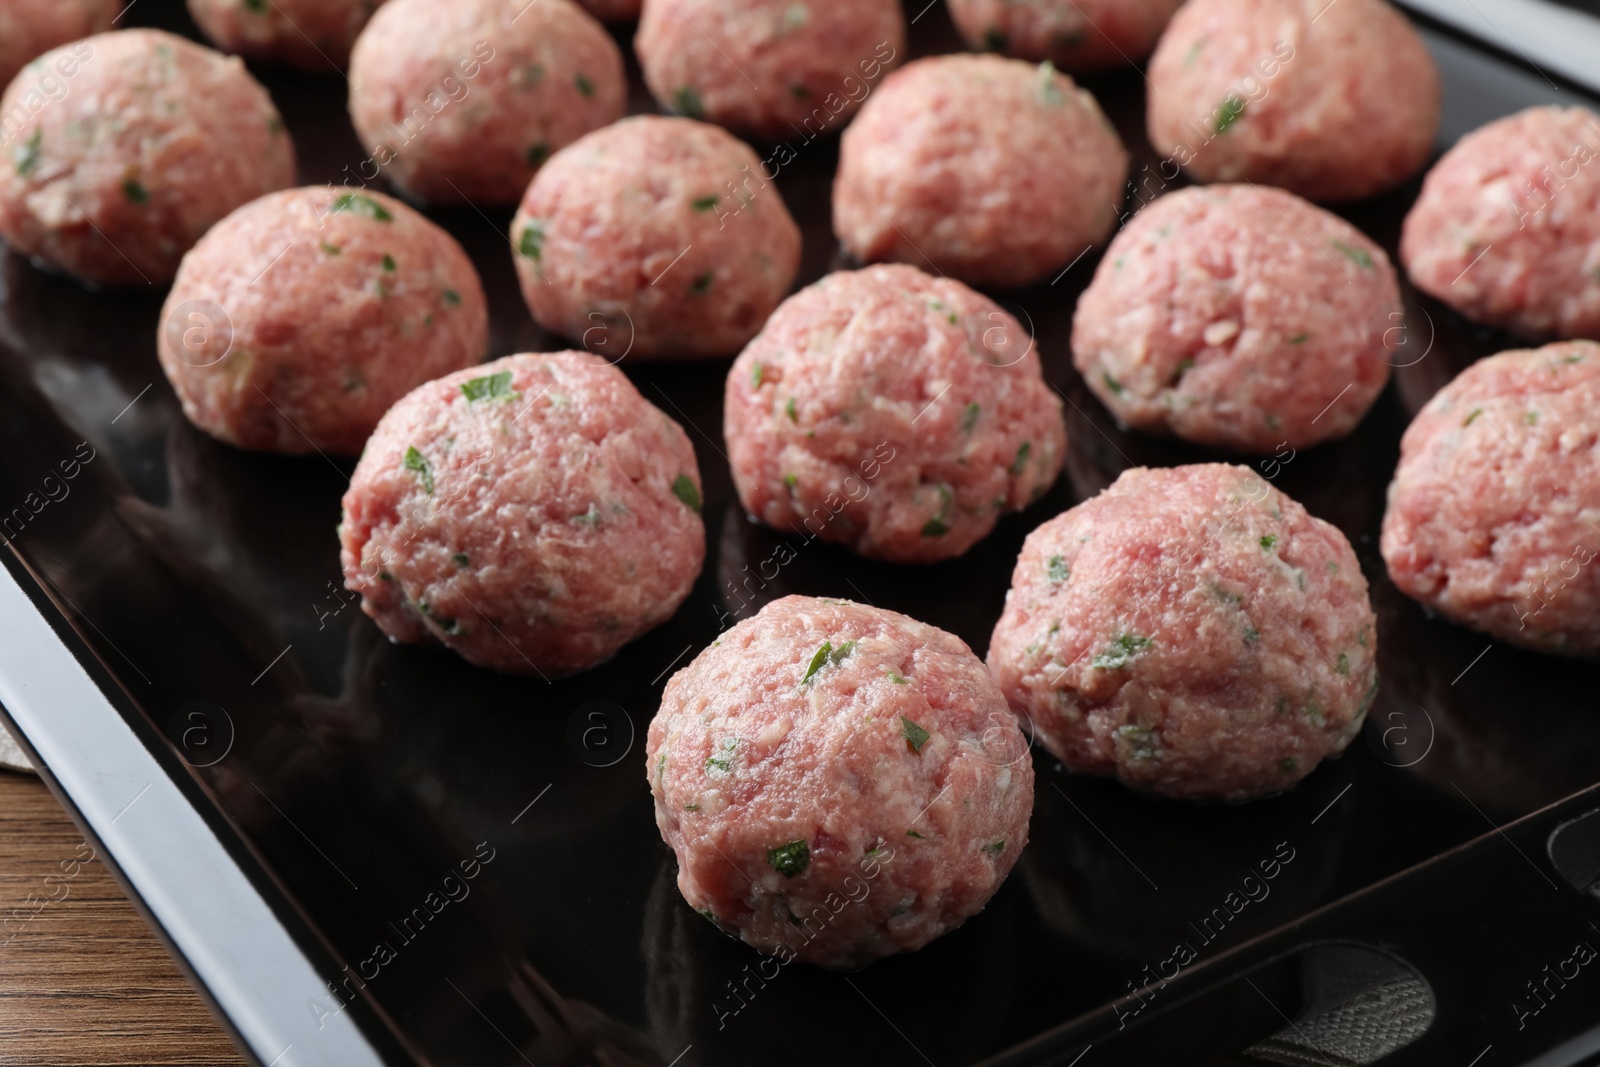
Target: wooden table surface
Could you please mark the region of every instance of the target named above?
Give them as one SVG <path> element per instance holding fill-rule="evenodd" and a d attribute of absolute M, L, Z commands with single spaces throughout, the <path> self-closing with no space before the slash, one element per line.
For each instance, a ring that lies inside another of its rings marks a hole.
<path fill-rule="evenodd" d="M 246 1063 L 208 1008 L 46 787 L 34 777 L 0 770 L 0 1065 L 34 1067 L 106 1065 L 234 1067 Z"/>

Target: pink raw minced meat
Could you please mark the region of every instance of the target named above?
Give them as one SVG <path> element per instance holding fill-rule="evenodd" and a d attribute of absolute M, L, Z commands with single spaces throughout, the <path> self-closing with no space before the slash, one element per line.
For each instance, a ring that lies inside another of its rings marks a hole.
<path fill-rule="evenodd" d="M 1044 382 L 1034 340 L 999 306 L 963 284 L 902 265 L 884 265 L 829 275 L 786 301 L 730 368 L 725 395 L 725 435 L 736 488 L 746 511 L 771 527 L 846 545 L 864 556 L 903 562 L 927 562 L 959 556 L 990 532 L 1003 512 L 1022 510 L 1052 486 L 1064 462 L 1066 437 L 1060 397 Z"/>
<path fill-rule="evenodd" d="M 724 357 L 733 354 L 756 333 L 792 285 L 800 260 L 801 236 L 775 185 L 762 180 L 758 157 L 748 146 L 717 126 L 680 118 L 639 115 L 597 130 L 557 153 L 528 187 L 511 229 L 516 267 L 525 300 L 538 323 L 611 359 Z"/>
<path fill-rule="evenodd" d="M 906 23 L 899 0 L 644 0 L 635 45 L 644 78 L 656 100 L 684 116 L 711 121 L 739 133 L 768 141 L 810 138 L 845 123 L 884 72 L 893 67 L 905 52 Z"/>
<path fill-rule="evenodd" d="M 0 84 L 9 84 L 25 65 L 47 51 L 111 29 L 115 18 L 124 8 L 126 0 L 8 0 L 0 9 Z M 51 73 L 50 67 L 42 66 L 34 71 L 49 96 L 56 97 L 66 88 L 63 72 L 58 70 L 54 79 L 46 80 Z"/>
<path fill-rule="evenodd" d="M 1405 17 L 1384 0 L 1189 0 L 1174 16 L 1149 63 L 1148 131 L 1152 145 L 1199 181 L 1249 182 L 1278 186 L 1317 202 L 1365 198 L 1396 186 L 1423 169 L 1431 153 L 1440 118 L 1441 90 L 1438 70 L 1421 37 Z"/>
<path fill-rule="evenodd" d="M 346 66 L 355 40 L 383 0 L 188 0 L 188 10 L 205 36 L 222 49 L 255 59 L 278 60 L 311 70 L 324 70 Z"/>
<path fill-rule="evenodd" d="M 296 453 L 317 451 L 356 456 L 389 406 L 420 384 L 481 361 L 489 344 L 485 296 L 472 262 L 451 236 L 413 209 L 388 196 L 316 186 L 270 194 L 239 209 L 214 227 L 185 258 L 165 305 L 157 341 L 160 360 L 192 423 L 216 437 L 244 448 Z"/>
<path fill-rule="evenodd" d="M 1061 69 L 1077 72 L 1122 68 L 1144 60 L 1149 54 L 1182 0 L 947 0 L 950 14 L 968 47 L 998 51 L 1014 57 L 1035 61 L 1050 60 Z"/>
<path fill-rule="evenodd" d="M 9 165 L 0 166 L 0 232 L 13 249 L 85 280 L 108 285 L 160 284 L 172 279 L 185 252 L 214 224 L 238 206 L 294 182 L 295 155 L 281 118 L 265 89 L 251 77 L 241 62 L 164 31 L 139 29 L 100 34 L 48 52 L 14 79 L 0 106 L 7 123 Z M 58 77 L 66 90 L 58 100 L 40 96 L 42 79 Z"/>
<path fill-rule="evenodd" d="M 846 601 L 789 596 L 733 627 L 669 680 L 647 738 L 647 769 L 659 830 L 678 857 L 678 885 L 689 905 L 760 951 L 835 968 L 856 967 L 892 953 L 917 950 L 979 912 L 1001 885 L 1026 843 L 1034 776 L 1026 741 L 982 663 L 957 637 L 897 613 Z"/>
<path fill-rule="evenodd" d="M 430 382 L 407 395 L 379 422 L 344 497 L 340 537 L 346 586 L 362 595 L 362 607 L 394 641 L 441 643 L 475 664 L 515 673 L 567 674 L 598 664 L 673 614 L 699 574 L 704 556 L 700 479 L 693 450 L 682 428 L 643 398 L 619 370 L 584 352 L 515 355 Z"/>
<path fill-rule="evenodd" d="M 1271 452 L 1283 443 L 1298 448 L 1345 436 L 1357 425 L 1390 378 L 1385 339 L 1392 312 L 1401 306 L 1394 270 L 1380 247 L 1342 219 L 1285 191 L 1258 186 L 1222 185 L 1179 190 L 1151 202 L 1116 236 L 1076 308 L 1073 337 L 1074 361 L 1090 389 L 1126 425 L 1242 452 Z"/>
<path fill-rule="evenodd" d="M 1507 328 L 1532 337 L 1600 337 L 1600 115 L 1585 108 L 1534 107 L 1499 120 L 1463 137 L 1431 170 L 1405 224 L 1400 255 L 1413 284 L 1474 320 Z"/>
<path fill-rule="evenodd" d="M 1026 540 L 989 650 L 988 665 L 1015 712 L 1031 721 L 1035 737 L 1073 771 L 1113 776 L 1133 788 L 1185 799 L 1245 799 L 1288 789 L 1354 738 L 1377 691 L 1375 618 L 1358 562 L 1346 537 L 1244 467 L 1207 464 L 1163 469 L 1134 468 L 1123 473 L 1109 489 L 1037 528 Z"/>
<path fill-rule="evenodd" d="M 1108 236 L 1121 208 L 1128 161 L 1126 150 L 1093 97 L 1055 69 L 992 56 L 944 55 L 915 61 L 885 79 L 841 138 L 839 166 L 833 189 L 833 226 L 847 253 L 865 261 L 891 260 L 927 267 L 977 285 L 1018 286 L 1050 275 Z"/>
<path fill-rule="evenodd" d="M 1593 561 L 1600 550 L 1600 343 L 1576 341 L 1501 353 L 1472 364 L 1418 413 L 1402 439 L 1400 462 L 1390 488 L 1380 547 L 1393 582 L 1404 592 L 1451 619 L 1520 647 L 1572 656 L 1600 654 L 1600 570 Z"/>
<path fill-rule="evenodd" d="M 371 158 L 366 170 L 381 171 L 400 187 L 427 201 L 504 205 L 515 203 L 546 158 L 584 134 L 621 118 L 626 106 L 626 83 L 620 50 L 601 24 L 571 0 L 448 0 L 392 0 L 379 10 L 356 42 L 350 62 L 350 116 Z"/>

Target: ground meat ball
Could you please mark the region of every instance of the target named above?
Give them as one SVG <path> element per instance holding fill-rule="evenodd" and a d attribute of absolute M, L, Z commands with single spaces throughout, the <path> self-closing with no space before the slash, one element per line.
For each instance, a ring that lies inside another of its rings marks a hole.
<path fill-rule="evenodd" d="M 949 55 L 915 61 L 888 78 L 843 136 L 833 195 L 833 229 L 849 253 L 866 261 L 892 260 L 930 267 L 974 284 L 1006 286 L 1026 284 L 1059 269 L 1110 233 L 1121 203 L 1129 156 L 1092 96 L 1054 69 L 991 56 Z"/>
<path fill-rule="evenodd" d="M 948 0 L 949 13 L 969 47 L 992 50 L 1032 61 L 1051 60 L 1056 66 L 1073 71 L 1093 71 L 1130 66 L 1147 57 L 1182 0 Z"/>
<path fill-rule="evenodd" d="M 1074 361 L 1089 387 L 1125 426 L 1167 432 L 1198 443 L 1246 452 L 1270 452 L 1283 442 L 1297 448 L 1348 435 L 1389 380 L 1390 366 L 1384 340 L 1391 311 L 1401 307 L 1395 274 L 1381 248 L 1343 220 L 1284 191 L 1258 186 L 1224 185 L 1185 189 L 1155 200 L 1115 237 L 1075 312 L 1073 336 Z"/>
<path fill-rule="evenodd" d="M 1038 527 L 1025 541 L 987 661 L 1014 710 L 1032 721 L 1036 738 L 1074 771 L 1113 776 L 1136 789 L 1187 799 L 1244 799 L 1287 789 L 1354 738 L 1377 691 L 1375 619 L 1358 561 L 1344 535 L 1242 466 L 1209 464 L 1126 471 L 1110 489 Z"/>
<path fill-rule="evenodd" d="M 1313 200 L 1334 201 L 1366 197 L 1395 186 L 1419 171 L 1429 159 L 1440 116 L 1441 83 L 1433 59 L 1411 24 L 1384 0 L 1191 0 L 1178 10 L 1150 61 L 1148 126 L 1151 143 L 1199 181 L 1250 181 L 1283 187 Z"/>
<path fill-rule="evenodd" d="M 347 65 L 352 45 L 382 0 L 199 0 L 188 0 L 188 10 L 203 33 L 220 48 L 253 58 L 284 61 L 313 71 Z"/>
<path fill-rule="evenodd" d="M 192 424 L 239 447 L 294 453 L 358 454 L 388 407 L 421 383 L 479 362 L 487 352 L 488 324 L 484 292 L 470 260 L 452 237 L 414 210 L 389 197 L 321 186 L 274 193 L 241 208 L 213 228 L 185 258 L 167 300 L 157 341 L 161 362 Z"/>
<path fill-rule="evenodd" d="M 1470 366 L 1419 413 L 1403 436 L 1400 464 L 1390 487 L 1380 546 L 1393 582 L 1404 592 L 1446 616 L 1509 643 L 1536 650 L 1586 657 L 1600 652 L 1600 570 L 1591 564 L 1600 549 L 1600 345 L 1584 341 L 1502 353 Z"/>
<path fill-rule="evenodd" d="M 772 140 L 817 133 L 847 119 L 870 91 L 873 82 L 905 52 L 905 20 L 898 0 L 645 0 L 634 45 L 645 81 L 661 105 L 689 117 L 706 119 L 746 135 Z"/>
<path fill-rule="evenodd" d="M 672 615 L 698 576 L 704 557 L 700 478 L 692 446 L 681 427 L 646 400 L 619 370 L 584 352 L 514 355 L 421 385 L 390 409 L 369 442 L 343 501 L 342 558 L 347 587 L 363 595 L 362 607 L 392 639 L 403 642 L 438 641 L 478 666 L 551 677 L 594 666 Z"/>
<path fill-rule="evenodd" d="M 526 302 L 539 323 L 615 360 L 623 356 L 717 357 L 733 354 L 755 334 L 792 285 L 799 263 L 801 235 L 774 185 L 764 180 L 756 153 L 719 128 L 685 119 L 641 115 L 595 131 L 556 155 L 529 186 L 511 230 L 516 265 Z"/>
<path fill-rule="evenodd" d="M 761 951 L 830 967 L 854 967 L 894 953 L 919 949 L 980 911 L 1005 878 L 1026 842 L 1034 783 L 1027 743 L 980 660 L 955 636 L 894 612 L 845 601 L 789 596 L 731 628 L 669 681 L 648 732 L 647 769 L 659 829 L 679 860 L 678 886 L 691 907 Z"/>
<path fill-rule="evenodd" d="M 393 0 L 378 11 L 357 42 L 351 58 L 350 116 L 372 157 L 367 170 L 381 168 L 396 185 L 427 201 L 513 205 L 547 157 L 586 133 L 616 120 L 625 112 L 626 88 L 621 52 L 601 24 L 569 0 L 450 0 Z"/>
<path fill-rule="evenodd" d="M 1535 107 L 1495 122 L 1462 138 L 1429 173 L 1405 224 L 1400 254 L 1413 284 L 1473 319 L 1537 337 L 1600 337 L 1600 165 L 1600 116 L 1585 108 Z"/>
<path fill-rule="evenodd" d="M 1023 509 L 1053 485 L 1064 460 L 1066 440 L 1060 400 L 1044 381 L 1033 341 L 1010 314 L 964 285 L 899 264 L 830 274 L 785 302 L 730 368 L 725 395 L 725 436 L 737 491 L 746 511 L 771 527 L 846 545 L 864 556 L 902 562 L 927 562 L 959 556 L 990 532 L 1003 512 Z"/>
<path fill-rule="evenodd" d="M 0 166 L 0 235 L 16 250 L 86 280 L 111 285 L 169 282 L 185 252 L 215 223 L 241 204 L 294 182 L 295 152 L 269 96 L 239 62 L 161 30 L 130 30 L 98 35 L 45 54 L 37 69 L 56 72 L 67 91 L 54 98 L 35 84 L 29 68 L 8 88 L 0 110 L 8 118 L 10 165 Z M 22 114 L 28 117 L 13 127 L 9 120 Z"/>
<path fill-rule="evenodd" d="M 125 7 L 125 0 L 8 0 L 0 9 L 0 83 L 9 84 L 28 63 L 48 50 L 112 28 L 114 17 Z M 44 79 L 50 72 L 46 69 L 38 69 L 38 79 Z"/>

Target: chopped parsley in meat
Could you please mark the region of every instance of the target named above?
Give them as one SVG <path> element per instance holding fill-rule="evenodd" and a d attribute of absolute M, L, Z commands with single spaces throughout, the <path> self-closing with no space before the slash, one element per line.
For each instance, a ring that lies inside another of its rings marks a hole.
<path fill-rule="evenodd" d="M 808 843 L 803 840 L 796 840 L 767 851 L 767 862 L 775 870 L 786 878 L 792 878 L 804 872 L 809 864 L 810 854 Z"/>
<path fill-rule="evenodd" d="M 494 374 L 470 379 L 458 387 L 469 403 L 483 400 L 502 399 L 514 400 L 519 397 L 520 393 L 511 389 L 512 375 L 510 371 L 502 371 Z"/>
<path fill-rule="evenodd" d="M 931 737 L 930 733 L 918 724 L 903 715 L 900 717 L 901 727 L 908 746 L 913 752 L 919 752 Z"/>
<path fill-rule="evenodd" d="M 330 213 L 350 213 L 360 215 L 381 222 L 393 222 L 393 215 L 381 204 L 370 196 L 359 193 L 344 193 L 336 197 L 330 208 Z"/>
<path fill-rule="evenodd" d="M 431 467 L 426 458 L 413 446 L 408 446 L 404 455 L 403 464 L 406 469 L 416 472 L 420 475 L 422 485 L 426 494 L 432 495 L 434 491 L 434 481 Z"/>
<path fill-rule="evenodd" d="M 814 654 L 799 684 L 804 686 L 825 666 L 837 664 L 850 655 L 855 645 L 855 641 L 847 641 L 836 648 L 831 642 L 824 642 Z"/>
<path fill-rule="evenodd" d="M 1131 634 L 1125 634 L 1117 637 L 1100 653 L 1092 659 L 1091 666 L 1096 669 L 1122 669 L 1134 658 L 1152 645 L 1152 638 Z"/>
<path fill-rule="evenodd" d="M 686 474 L 680 473 L 672 483 L 672 491 L 677 498 L 694 512 L 699 513 L 702 505 L 699 491 L 693 481 Z"/>

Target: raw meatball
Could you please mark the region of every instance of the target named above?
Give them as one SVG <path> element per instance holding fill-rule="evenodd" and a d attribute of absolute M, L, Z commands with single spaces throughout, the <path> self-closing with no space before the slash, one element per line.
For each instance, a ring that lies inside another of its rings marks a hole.
<path fill-rule="evenodd" d="M 1583 108 L 1535 107 L 1497 121 L 1462 138 L 1431 170 L 1404 225 L 1400 256 L 1414 285 L 1473 319 L 1538 337 L 1600 337 L 1600 165 L 1600 115 Z"/>
<path fill-rule="evenodd" d="M 928 562 L 959 556 L 992 530 L 1001 513 L 1023 509 L 1051 487 L 1063 466 L 1066 442 L 1061 401 L 1044 381 L 1034 341 L 1010 315 L 968 286 L 900 264 L 830 274 L 786 301 L 734 363 L 727 377 L 724 430 L 735 486 L 746 511 L 771 527 L 842 544 L 865 556 L 901 562 Z"/>
<path fill-rule="evenodd" d="M 396 185 L 427 201 L 513 205 L 546 158 L 585 133 L 617 120 L 625 112 L 626 86 L 620 51 L 602 25 L 569 0 L 450 0 L 393 0 L 378 11 L 356 43 L 351 60 L 350 114 L 371 159 L 366 166 L 375 174 L 380 167 Z"/>
<path fill-rule="evenodd" d="M 883 72 L 893 66 L 905 49 L 906 26 L 899 0 L 645 0 L 634 45 L 645 80 L 657 101 L 691 118 L 704 118 L 743 134 L 769 140 L 813 136 L 847 120 Z"/>
<path fill-rule="evenodd" d="M 789 596 L 731 628 L 669 681 L 648 732 L 647 769 L 659 830 L 678 858 L 678 887 L 691 907 L 760 951 L 835 968 L 857 967 L 880 957 L 920 948 L 980 911 L 1003 881 L 1026 843 L 1034 777 L 1025 739 L 980 660 L 955 636 L 897 613 L 841 600 Z"/>
<path fill-rule="evenodd" d="M 1189 0 L 1175 15 L 1149 63 L 1148 129 L 1152 145 L 1200 181 L 1248 181 L 1279 186 L 1316 201 L 1340 201 L 1370 196 L 1406 181 L 1427 163 L 1439 123 L 1441 93 L 1439 75 L 1431 55 L 1410 23 L 1384 0 Z"/>
<path fill-rule="evenodd" d="M 949 55 L 920 60 L 891 75 L 842 137 L 839 167 L 833 190 L 833 227 L 848 253 L 867 261 L 890 260 L 925 265 L 976 285 L 1019 286 L 1050 274 L 1107 237 L 1118 215 L 1128 163 L 1127 152 L 1092 96 L 1055 69 L 992 56 Z"/>
<path fill-rule="evenodd" d="M 193 424 L 220 439 L 244 448 L 296 453 L 320 451 L 356 456 L 389 406 L 420 384 L 479 362 L 487 352 L 488 322 L 484 292 L 469 258 L 451 236 L 414 210 L 384 195 L 319 186 L 275 193 L 250 203 L 216 225 L 184 259 L 164 310 L 157 342 L 161 363 Z"/>
<path fill-rule="evenodd" d="M 384 0 L 188 0 L 189 12 L 201 30 L 219 48 L 257 59 L 278 60 L 315 71 L 347 65 L 351 48 L 364 26 Z"/>
<path fill-rule="evenodd" d="M 1032 61 L 1051 60 L 1056 66 L 1073 71 L 1092 71 L 1129 66 L 1147 57 L 1182 0 L 948 0 L 949 13 L 969 47 L 989 49 Z"/>
<path fill-rule="evenodd" d="M 515 261 L 524 297 L 536 320 L 548 329 L 588 344 L 608 357 L 714 357 L 730 355 L 753 336 L 789 290 L 799 266 L 801 236 L 775 185 L 763 179 L 757 154 L 722 129 L 685 119 L 641 115 L 595 131 L 556 155 L 528 187 L 512 227 Z"/>
<path fill-rule="evenodd" d="M 1384 341 L 1390 312 L 1401 307 L 1395 274 L 1381 248 L 1343 220 L 1285 191 L 1258 186 L 1223 185 L 1181 190 L 1151 202 L 1117 235 L 1078 304 L 1073 327 L 1074 361 L 1089 387 L 1125 426 L 1168 432 L 1197 443 L 1245 452 L 1271 452 L 1284 443 L 1297 448 L 1345 436 L 1358 424 L 1388 380 L 1390 368 Z"/>
<path fill-rule="evenodd" d="M 0 103 L 10 134 L 10 166 L 0 166 L 0 232 L 13 249 L 81 278 L 106 285 L 156 284 L 172 280 L 183 254 L 216 222 L 240 205 L 294 182 L 294 149 L 268 93 L 248 73 L 241 62 L 163 31 L 141 29 L 100 34 L 46 53 L 37 63 L 58 73 L 67 91 L 57 97 L 42 95 L 27 72 L 14 81 Z"/>
<path fill-rule="evenodd" d="M 1380 546 L 1392 580 L 1404 592 L 1453 620 L 1517 646 L 1576 657 L 1600 653 L 1600 572 L 1593 564 L 1600 542 L 1600 344 L 1580 340 L 1497 354 L 1468 367 L 1418 414 L 1403 437 L 1399 466 L 1389 490 Z"/>
<path fill-rule="evenodd" d="M 1286 790 L 1354 738 L 1377 691 L 1375 619 L 1359 564 L 1346 537 L 1247 469 L 1236 465 L 1208 464 L 1126 471 L 1108 490 L 1038 527 L 1024 543 L 988 655 L 989 666 L 1015 712 L 1031 719 L 1037 739 L 1074 771 L 1113 776 L 1136 789 L 1187 799 L 1243 799 Z"/>
<path fill-rule="evenodd" d="M 608 659 L 627 643 L 672 616 L 699 574 L 704 556 L 700 479 L 692 446 L 681 427 L 646 400 L 618 369 L 582 352 L 514 355 L 424 384 L 391 408 L 371 438 L 343 500 L 342 560 L 347 587 L 362 595 L 362 607 L 392 639 L 403 642 L 438 641 L 476 665 L 549 677 L 578 671 Z"/>
<path fill-rule="evenodd" d="M 0 83 L 9 84 L 28 63 L 46 51 L 110 29 L 117 14 L 123 10 L 126 0 L 7 0 L 0 8 Z M 31 80 L 47 95 L 52 89 L 58 94 L 64 71 L 57 71 L 53 81 L 48 69 L 40 68 Z M 10 134 L 13 123 L 9 118 L 5 125 L 5 133 Z"/>

